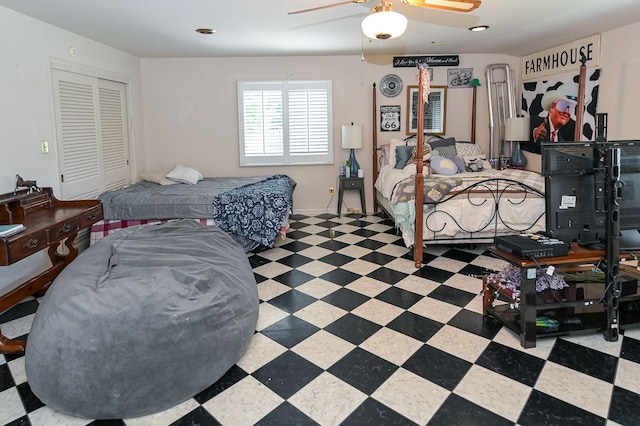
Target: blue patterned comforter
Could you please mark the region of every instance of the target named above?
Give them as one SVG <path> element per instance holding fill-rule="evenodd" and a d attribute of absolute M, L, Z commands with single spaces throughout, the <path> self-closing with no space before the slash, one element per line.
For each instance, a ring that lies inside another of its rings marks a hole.
<path fill-rule="evenodd" d="M 213 200 L 214 217 L 217 226 L 233 235 L 252 242 L 254 246 L 261 245 L 272 248 L 276 240 L 279 230 L 292 211 L 293 197 L 296 182 L 286 175 L 281 174 L 268 177 L 261 181 L 226 191 L 216 196 Z M 247 242 L 241 244 L 247 249 Z"/>

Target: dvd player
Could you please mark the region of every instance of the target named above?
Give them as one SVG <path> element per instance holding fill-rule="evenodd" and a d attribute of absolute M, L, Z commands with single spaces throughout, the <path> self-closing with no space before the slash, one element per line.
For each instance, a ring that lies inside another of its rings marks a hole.
<path fill-rule="evenodd" d="M 497 236 L 494 239 L 494 243 L 497 249 L 516 256 L 523 259 L 530 258 L 543 258 L 548 257 L 563 256 L 568 254 L 570 245 L 563 241 L 538 234 L 521 234 L 519 235 Z"/>

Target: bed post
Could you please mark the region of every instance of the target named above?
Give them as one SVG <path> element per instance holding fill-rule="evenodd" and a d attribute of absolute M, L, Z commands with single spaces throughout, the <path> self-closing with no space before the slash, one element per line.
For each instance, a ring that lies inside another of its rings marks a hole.
<path fill-rule="evenodd" d="M 419 72 L 418 109 L 417 113 L 418 121 L 416 151 L 416 172 L 415 195 L 415 213 L 414 236 L 414 263 L 416 268 L 422 267 L 423 251 L 423 216 L 424 210 L 423 208 L 424 194 L 423 158 L 424 128 L 424 108 L 425 96 L 425 88 L 428 96 L 428 87 L 424 88 L 425 80 L 423 74 L 427 71 L 420 65 Z M 429 81 L 427 76 L 427 82 Z"/>
<path fill-rule="evenodd" d="M 375 183 L 378 177 L 378 157 L 377 150 L 378 152 L 377 141 L 377 118 L 376 111 L 377 107 L 376 88 L 376 84 L 374 81 L 372 89 L 373 102 L 372 121 L 373 125 L 372 128 L 372 162 L 373 160 L 372 169 L 372 185 L 373 193 L 372 191 L 373 205 L 373 213 L 375 214 L 378 208 L 377 199 L 377 195 L 375 185 Z"/>

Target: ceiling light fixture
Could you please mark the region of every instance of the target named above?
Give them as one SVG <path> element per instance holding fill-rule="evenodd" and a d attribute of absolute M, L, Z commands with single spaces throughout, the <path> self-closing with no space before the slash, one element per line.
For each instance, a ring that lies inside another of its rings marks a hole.
<path fill-rule="evenodd" d="M 374 39 L 379 39 L 384 40 L 399 37 L 405 32 L 407 25 L 407 19 L 404 15 L 392 11 L 392 6 L 391 2 L 382 1 L 373 8 L 372 13 L 363 20 L 361 25 L 363 33 L 368 37 Z"/>
<path fill-rule="evenodd" d="M 198 33 L 208 35 L 216 33 L 216 30 L 208 28 L 199 28 L 195 30 Z"/>
<path fill-rule="evenodd" d="M 470 31 L 475 32 L 479 32 L 487 30 L 490 27 L 487 25 L 476 25 L 478 26 L 474 26 L 467 29 Z"/>

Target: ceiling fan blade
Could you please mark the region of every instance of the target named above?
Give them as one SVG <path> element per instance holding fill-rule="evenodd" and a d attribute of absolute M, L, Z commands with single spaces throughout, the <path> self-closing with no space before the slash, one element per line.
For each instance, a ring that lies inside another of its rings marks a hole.
<path fill-rule="evenodd" d="M 294 14 L 304 13 L 307 12 L 336 7 L 348 4 L 355 4 L 364 3 L 370 0 L 351 0 L 349 1 L 345 1 L 333 4 L 326 5 L 307 9 L 300 10 L 288 13 L 289 15 Z"/>
<path fill-rule="evenodd" d="M 400 0 L 405 4 L 422 7 L 446 10 L 464 12 L 469 12 L 476 9 L 480 6 L 481 2 L 480 0 Z"/>

